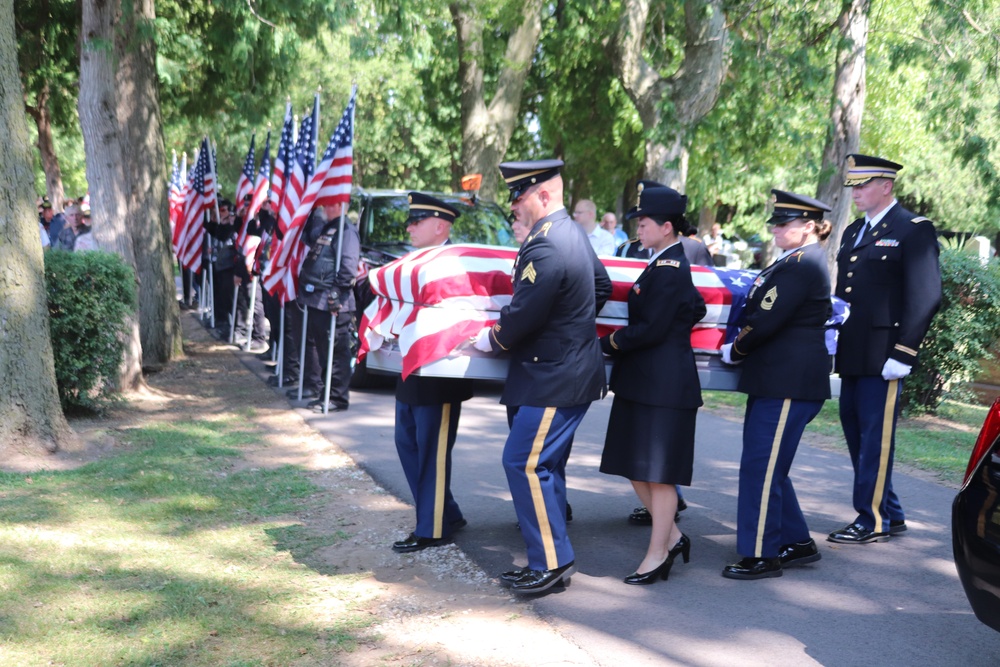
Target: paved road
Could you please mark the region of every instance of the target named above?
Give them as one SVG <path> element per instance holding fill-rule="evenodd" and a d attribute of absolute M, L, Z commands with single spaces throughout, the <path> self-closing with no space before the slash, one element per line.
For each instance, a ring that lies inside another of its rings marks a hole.
<path fill-rule="evenodd" d="M 690 564 L 676 563 L 668 581 L 644 587 L 626 586 L 620 579 L 632 572 L 644 553 L 648 529 L 630 526 L 624 519 L 637 503 L 628 481 L 598 473 L 611 397 L 593 405 L 578 432 L 568 469 L 569 495 L 575 517 L 570 529 L 580 571 L 567 589 L 534 599 L 535 609 L 602 665 L 673 665 L 721 666 L 786 665 L 972 666 L 1000 664 L 1000 635 L 977 622 L 966 602 L 953 564 L 950 539 L 950 505 L 955 490 L 914 477 L 896 474 L 896 489 L 908 513 L 909 533 L 886 543 L 846 547 L 824 541 L 825 534 L 852 519 L 850 463 L 845 453 L 801 447 L 792 470 L 799 498 L 824 558 L 816 564 L 787 570 L 782 578 L 745 582 L 721 578 L 721 567 L 737 559 L 734 528 L 741 425 L 703 413 L 699 414 L 694 485 L 684 492 L 689 506 L 679 525 L 693 542 Z M 455 453 L 453 490 L 470 524 L 455 541 L 489 574 L 525 564 L 524 550 L 499 457 L 508 428 L 495 386 L 487 390 L 465 404 Z M 407 502 L 411 499 L 393 445 L 393 398 L 390 390 L 353 392 L 350 411 L 325 417 L 303 412 L 314 426 L 343 448 L 383 486 Z M 244 354 L 249 366 L 263 378 L 264 368 Z"/>

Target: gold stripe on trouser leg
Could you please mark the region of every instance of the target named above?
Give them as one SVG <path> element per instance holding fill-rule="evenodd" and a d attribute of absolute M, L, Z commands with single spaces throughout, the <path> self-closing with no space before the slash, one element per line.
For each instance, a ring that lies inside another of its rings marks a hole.
<path fill-rule="evenodd" d="M 893 420 L 898 390 L 898 380 L 892 380 L 888 382 L 888 387 L 883 418 L 879 463 L 875 487 L 873 494 L 871 507 L 875 522 L 873 529 L 876 532 L 882 532 L 882 519 L 880 511 L 881 500 L 884 494 L 892 440 Z"/>
<path fill-rule="evenodd" d="M 440 538 L 443 533 L 443 519 L 445 496 L 446 472 L 446 464 L 450 426 L 450 415 L 451 405 L 446 403 L 442 405 L 440 426 L 437 441 L 435 469 L 434 521 L 434 538 Z"/>
<path fill-rule="evenodd" d="M 755 544 L 755 557 L 762 557 L 762 546 L 768 509 L 770 492 L 773 476 L 790 407 L 791 399 L 784 399 L 772 445 L 762 490 Z"/>
<path fill-rule="evenodd" d="M 558 567 L 558 562 L 553 538 L 539 478 L 535 470 L 557 408 L 550 407 L 545 409 L 534 440 L 525 468 L 525 473 L 531 492 L 531 496 L 545 554 L 547 569 L 554 569 Z"/>

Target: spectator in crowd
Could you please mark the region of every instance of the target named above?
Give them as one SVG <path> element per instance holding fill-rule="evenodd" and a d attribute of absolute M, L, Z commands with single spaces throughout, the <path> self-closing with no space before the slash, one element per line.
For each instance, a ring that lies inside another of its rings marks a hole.
<path fill-rule="evenodd" d="M 584 230 L 593 249 L 599 255 L 613 255 L 615 251 L 615 244 L 613 235 L 599 226 L 596 219 L 596 206 L 592 200 L 583 199 L 577 202 L 574 207 L 573 218 L 580 227 Z"/>
<path fill-rule="evenodd" d="M 680 236 L 679 240 L 684 250 L 685 256 L 690 265 L 713 266 L 714 261 L 706 246 L 697 236 L 697 228 L 691 228 L 688 233 Z"/>
<path fill-rule="evenodd" d="M 65 209 L 66 223 L 55 242 L 52 245 L 53 249 L 72 251 L 80 228 L 80 207 L 74 204 L 72 204 Z"/>
<path fill-rule="evenodd" d="M 723 245 L 725 241 L 722 233 L 722 229 L 720 223 L 714 223 L 710 229 L 710 233 L 704 236 L 703 240 L 709 252 L 713 257 L 723 252 Z"/>
<path fill-rule="evenodd" d="M 234 280 L 237 257 L 235 243 L 237 231 L 234 206 L 228 199 L 220 198 L 218 203 L 219 221 L 209 219 L 204 226 L 210 250 L 210 265 L 213 272 L 213 287 L 214 316 L 216 329 L 215 334 L 219 340 L 228 341 L 233 330 L 232 311 L 235 288 Z M 213 211 L 207 215 L 215 215 Z"/>
<path fill-rule="evenodd" d="M 606 212 L 601 219 L 601 227 L 613 235 L 614 242 L 616 247 L 628 241 L 628 235 L 624 230 L 618 227 L 616 215 L 612 212 Z"/>
<path fill-rule="evenodd" d="M 92 251 L 99 249 L 92 233 L 91 222 L 91 212 L 88 205 L 81 206 L 78 226 L 78 230 L 73 247 L 74 252 Z"/>

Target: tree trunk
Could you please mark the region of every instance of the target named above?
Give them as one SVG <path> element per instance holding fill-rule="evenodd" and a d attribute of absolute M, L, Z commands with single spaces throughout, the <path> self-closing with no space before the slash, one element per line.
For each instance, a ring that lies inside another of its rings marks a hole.
<path fill-rule="evenodd" d="M 128 171 L 122 146 L 123 127 L 119 119 L 119 94 L 116 86 L 114 45 L 117 32 L 121 30 L 121 7 L 118 1 L 85 0 L 83 4 L 79 112 L 85 145 L 86 170 L 91 200 L 93 234 L 100 248 L 119 254 L 129 266 L 136 267 L 136 259 L 128 221 Z M 142 384 L 141 362 L 142 358 L 138 316 L 130 316 L 126 323 L 127 338 L 119 383 L 120 389 L 134 389 Z"/>
<path fill-rule="evenodd" d="M 642 52 L 646 25 L 649 16 L 650 0 L 625 0 L 615 39 L 608 44 L 618 77 L 637 110 L 647 136 L 646 151 L 646 176 L 682 191 L 686 182 L 688 162 L 688 143 L 692 128 L 715 106 L 728 66 L 727 45 L 728 33 L 722 0 L 686 0 L 685 5 L 685 33 L 684 60 L 679 69 L 669 78 L 662 77 L 654 66 L 647 62 Z M 663 119 L 661 110 L 666 99 L 672 101 L 673 117 Z"/>
<path fill-rule="evenodd" d="M 0 143 L 0 378 L 0 447 L 57 451 L 60 441 L 72 435 L 61 410 L 56 384 L 44 276 L 43 256 L 32 194 L 33 168 L 17 62 L 12 0 L 0 0 L 0 136 L 5 137 Z"/>
<path fill-rule="evenodd" d="M 850 217 L 852 199 L 843 184 L 846 156 L 859 150 L 861 125 L 865 99 L 865 76 L 866 48 L 869 20 L 870 0 L 844 0 L 838 22 L 839 45 L 831 105 L 830 127 L 824 151 L 817 198 L 833 207 L 828 217 L 834 228 L 827 244 L 828 263 L 832 284 L 836 283 L 836 257 L 843 231 Z"/>
<path fill-rule="evenodd" d="M 517 121 L 523 91 L 541 31 L 541 18 L 542 0 L 526 0 L 521 11 L 522 21 L 509 36 L 504 60 L 506 65 L 501 73 L 491 102 L 486 105 L 483 63 L 484 57 L 482 35 L 486 26 L 473 1 L 464 0 L 449 5 L 457 34 L 459 51 L 459 79 L 461 91 L 462 167 L 465 173 L 481 173 L 483 178 L 480 196 L 488 200 L 495 200 L 498 183 L 498 165 L 502 162 Z"/>
<path fill-rule="evenodd" d="M 47 195 L 55 211 L 62 211 L 65 197 L 60 168 L 53 141 L 51 119 L 48 108 L 48 84 L 44 83 L 36 101 L 36 106 L 26 106 L 26 110 L 35 122 L 37 130 L 37 144 L 46 181 L 46 189 Z"/>
<path fill-rule="evenodd" d="M 118 119 L 125 132 L 120 135 L 127 182 L 125 227 L 131 234 L 134 256 L 145 258 L 135 266 L 139 284 L 138 301 L 139 327 L 143 368 L 159 368 L 180 354 L 182 338 L 170 246 L 169 212 L 167 166 L 162 132 L 157 78 L 155 69 L 156 45 L 152 38 L 155 13 L 153 0 L 134 0 L 133 12 L 124 12 L 122 30 L 118 31 L 116 49 L 117 61 Z"/>

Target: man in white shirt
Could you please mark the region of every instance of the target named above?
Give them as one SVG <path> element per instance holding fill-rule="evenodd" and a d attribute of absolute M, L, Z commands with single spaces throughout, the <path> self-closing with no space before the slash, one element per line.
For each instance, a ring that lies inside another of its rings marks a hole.
<path fill-rule="evenodd" d="M 593 201 L 584 199 L 577 202 L 572 215 L 575 222 L 580 225 L 586 234 L 594 250 L 597 255 L 614 255 L 616 246 L 613 235 L 599 226 L 596 219 L 596 206 Z"/>

